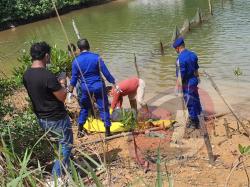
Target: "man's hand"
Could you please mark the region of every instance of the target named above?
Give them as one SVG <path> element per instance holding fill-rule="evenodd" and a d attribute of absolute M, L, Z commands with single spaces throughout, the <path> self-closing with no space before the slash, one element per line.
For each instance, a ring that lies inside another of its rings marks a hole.
<path fill-rule="evenodd" d="M 67 87 L 67 92 L 72 93 L 74 88 L 72 85 L 69 85 L 68 89 Z"/>
<path fill-rule="evenodd" d="M 60 79 L 59 81 L 60 85 L 64 88 L 66 88 L 67 84 L 67 83 L 66 79 Z"/>
<path fill-rule="evenodd" d="M 176 85 L 174 91 L 175 95 L 178 96 L 181 90 L 180 91 L 180 86 L 178 78 L 176 81 Z"/>

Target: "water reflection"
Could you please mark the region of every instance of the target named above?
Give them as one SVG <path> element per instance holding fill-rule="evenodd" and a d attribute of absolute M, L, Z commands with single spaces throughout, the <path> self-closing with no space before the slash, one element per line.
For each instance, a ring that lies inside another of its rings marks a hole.
<path fill-rule="evenodd" d="M 156 1 L 142 0 L 129 1 L 117 1 L 103 5 L 75 11 L 61 17 L 69 37 L 70 41 L 75 42 L 76 38 L 71 23 L 71 19 L 74 18 L 82 36 L 89 39 L 93 50 L 101 54 L 114 75 L 120 80 L 136 74 L 133 64 L 134 59 L 133 54 L 136 53 L 139 67 L 142 77 L 145 79 L 150 90 L 156 90 L 163 89 L 174 84 L 175 64 L 176 55 L 173 49 L 167 49 L 164 57 L 160 56 L 159 45 L 160 39 L 166 43 L 171 40 L 173 29 L 176 25 L 181 27 L 186 18 L 193 18 L 198 7 L 202 10 L 204 14 L 208 14 L 208 0 L 160 0 Z M 250 41 L 249 29 L 250 29 L 249 18 L 250 2 L 247 1 L 243 3 L 239 0 L 229 1 L 224 0 L 223 9 L 221 6 L 221 1 L 215 1 L 214 8 L 215 16 L 210 19 L 200 27 L 195 28 L 186 37 L 187 47 L 197 52 L 200 60 L 200 66 L 215 75 L 220 80 L 227 80 L 234 82 L 233 69 L 237 66 L 243 69 L 244 76 L 240 77 L 240 81 L 248 81 L 250 68 L 248 64 L 250 57 L 249 53 L 250 43 L 245 41 Z M 56 44 L 61 48 L 66 49 L 66 41 L 59 24 L 56 18 L 50 19 L 18 27 L 14 32 L 8 31 L 0 32 L 0 59 L 1 69 L 8 72 L 16 63 L 17 51 L 25 47 L 23 43 L 32 39 L 45 40 L 52 44 Z"/>

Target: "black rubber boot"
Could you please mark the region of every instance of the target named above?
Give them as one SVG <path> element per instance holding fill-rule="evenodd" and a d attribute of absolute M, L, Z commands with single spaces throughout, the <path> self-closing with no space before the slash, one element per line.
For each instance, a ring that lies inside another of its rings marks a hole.
<path fill-rule="evenodd" d="M 83 125 L 78 125 L 78 132 L 77 137 L 80 138 L 84 137 L 86 134 L 86 133 L 83 128 Z"/>
<path fill-rule="evenodd" d="M 107 137 L 111 136 L 110 127 L 105 127 L 106 131 L 105 132 L 105 136 Z"/>
<path fill-rule="evenodd" d="M 199 119 L 193 120 L 195 119 L 191 119 L 189 118 L 188 122 L 186 127 L 188 128 L 195 129 L 200 129 Z"/>

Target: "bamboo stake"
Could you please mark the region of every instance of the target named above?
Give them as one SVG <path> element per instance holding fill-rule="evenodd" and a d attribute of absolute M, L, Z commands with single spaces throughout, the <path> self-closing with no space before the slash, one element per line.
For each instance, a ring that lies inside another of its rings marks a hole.
<path fill-rule="evenodd" d="M 177 89 L 181 88 L 181 92 L 180 92 L 182 100 L 183 118 L 184 116 L 184 125 L 186 125 L 188 118 L 188 114 L 186 113 L 187 109 L 187 104 L 189 100 L 185 103 L 183 89 L 182 78 L 180 70 L 180 67 L 179 58 L 176 63 L 177 65 L 178 71 L 178 75 L 177 79 L 178 85 L 177 84 L 178 88 Z"/>
<path fill-rule="evenodd" d="M 230 131 L 227 120 L 228 119 L 224 118 L 224 125 L 227 137 L 227 138 L 231 139 L 232 136 L 231 135 Z"/>
<path fill-rule="evenodd" d="M 73 27 L 78 39 L 81 39 L 79 30 L 77 29 L 74 19 L 72 19 L 72 23 Z"/>
<path fill-rule="evenodd" d="M 211 15 L 213 15 L 213 11 L 212 7 L 211 0 L 208 0 L 209 6 L 209 11 Z"/>
<path fill-rule="evenodd" d="M 204 74 L 207 76 L 215 90 L 216 90 L 218 94 L 221 98 L 222 100 L 226 105 L 235 118 L 245 131 L 248 136 L 249 140 L 250 138 L 250 133 L 246 127 L 235 112 L 234 111 L 232 107 L 225 99 L 222 95 L 219 89 L 215 83 L 212 78 L 208 73 L 204 71 Z"/>
<path fill-rule="evenodd" d="M 207 133 L 207 129 L 204 121 L 204 117 L 201 113 L 201 115 L 199 115 L 199 119 L 201 127 L 202 133 L 203 131 L 203 135 L 204 141 L 206 146 L 209 159 L 209 163 L 212 165 L 214 165 L 215 159 L 215 157 L 214 157 L 211 144 L 208 132 Z"/>

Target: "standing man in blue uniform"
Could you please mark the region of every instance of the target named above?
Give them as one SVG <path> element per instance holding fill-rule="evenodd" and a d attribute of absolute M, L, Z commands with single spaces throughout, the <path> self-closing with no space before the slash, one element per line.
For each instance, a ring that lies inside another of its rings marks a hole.
<path fill-rule="evenodd" d="M 105 125 L 106 131 L 105 136 L 111 136 L 110 129 L 111 124 L 110 117 L 108 99 L 106 91 L 105 83 L 102 79 L 101 72 L 106 79 L 116 87 L 114 77 L 111 75 L 104 62 L 99 56 L 98 54 L 93 53 L 89 51 L 90 47 L 89 42 L 85 39 L 80 39 L 77 43 L 77 45 L 80 50 L 80 54 L 73 60 L 72 67 L 72 76 L 70 84 L 69 91 L 72 92 L 74 87 L 76 86 L 77 80 L 80 76 L 81 81 L 81 85 L 82 93 L 81 100 L 80 98 L 81 108 L 80 113 L 78 121 L 79 126 L 78 129 L 78 137 L 84 136 L 83 126 L 88 118 L 88 112 L 92 107 L 91 96 L 94 95 L 100 114 L 100 116 Z"/>
<path fill-rule="evenodd" d="M 174 41 L 173 46 L 178 54 L 178 56 L 176 66 L 176 74 L 177 78 L 176 87 L 177 90 L 180 85 L 181 87 L 180 81 L 181 79 L 182 85 L 182 89 L 185 102 L 188 109 L 189 115 L 189 120 L 187 126 L 187 128 L 200 128 L 198 114 L 199 116 L 202 110 L 198 91 L 199 76 L 198 69 L 199 68 L 197 55 L 193 52 L 192 52 L 185 48 L 184 38 L 180 37 Z"/>

